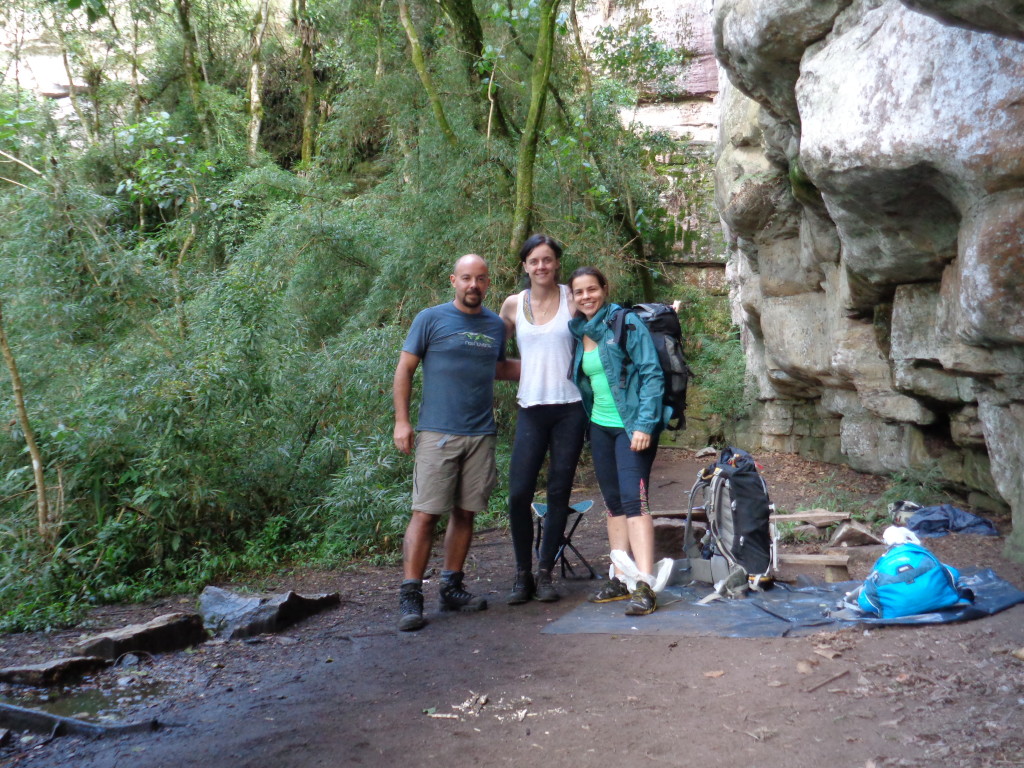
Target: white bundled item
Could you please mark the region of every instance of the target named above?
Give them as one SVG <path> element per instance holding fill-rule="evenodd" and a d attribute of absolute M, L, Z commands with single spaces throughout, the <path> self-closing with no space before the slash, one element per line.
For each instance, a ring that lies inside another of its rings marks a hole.
<path fill-rule="evenodd" d="M 656 594 L 661 592 L 667 585 L 673 570 L 673 560 L 666 557 L 654 564 L 654 575 L 641 573 L 634 561 L 624 550 L 611 550 L 610 557 L 613 564 L 610 568 L 610 578 L 615 576 L 616 567 L 622 574 L 621 578 L 631 592 L 635 590 L 637 582 L 645 581 Z"/>
<path fill-rule="evenodd" d="M 719 599 L 733 599 L 745 597 L 751 586 L 748 580 L 748 576 L 745 570 L 741 568 L 731 572 L 729 576 L 715 583 L 713 592 L 697 602 L 698 605 L 704 605 Z M 756 591 L 762 591 L 759 587 Z"/>
<path fill-rule="evenodd" d="M 915 533 L 906 527 L 892 526 L 888 526 L 883 533 L 882 537 L 885 544 L 890 547 L 900 544 L 912 543 L 920 546 L 921 542 Z"/>

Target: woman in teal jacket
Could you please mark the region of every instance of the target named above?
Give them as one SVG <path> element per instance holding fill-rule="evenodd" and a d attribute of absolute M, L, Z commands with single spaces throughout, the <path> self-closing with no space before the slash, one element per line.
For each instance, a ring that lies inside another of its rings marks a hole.
<path fill-rule="evenodd" d="M 614 339 L 613 320 L 622 307 L 608 302 L 609 289 L 605 276 L 595 267 L 582 267 L 573 273 L 569 283 L 578 312 L 568 326 L 577 342 L 570 375 L 579 389 L 590 421 L 589 430 L 592 459 L 607 509 L 607 525 L 610 548 L 630 554 L 641 573 L 647 575 L 630 594 L 618 571 L 590 600 L 597 603 L 630 598 L 627 615 L 647 615 L 656 609 L 656 597 L 649 584 L 654 564 L 654 530 L 648 504 L 649 479 L 657 448 L 658 436 L 672 414 L 663 404 L 664 381 L 654 343 L 645 325 L 635 315 L 625 317 L 624 346 Z"/>

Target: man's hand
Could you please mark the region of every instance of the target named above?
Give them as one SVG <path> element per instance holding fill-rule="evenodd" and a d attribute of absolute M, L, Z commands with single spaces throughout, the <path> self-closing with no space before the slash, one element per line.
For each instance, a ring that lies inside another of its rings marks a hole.
<path fill-rule="evenodd" d="M 410 455 L 414 446 L 414 431 L 410 420 L 409 409 L 413 375 L 419 363 L 420 358 L 402 350 L 395 373 L 393 387 L 393 399 L 395 414 L 394 442 L 399 451 Z"/>
<path fill-rule="evenodd" d="M 404 454 L 410 454 L 414 446 L 414 430 L 412 426 L 407 420 L 403 422 L 396 422 L 394 429 L 394 442 L 396 447 Z"/>

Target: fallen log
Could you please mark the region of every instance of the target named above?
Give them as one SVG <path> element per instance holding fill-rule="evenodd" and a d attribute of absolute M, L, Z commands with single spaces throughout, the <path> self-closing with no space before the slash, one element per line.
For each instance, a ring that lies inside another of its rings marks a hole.
<path fill-rule="evenodd" d="M 20 707 L 15 705 L 0 703 L 0 727 L 21 731 L 29 731 L 49 736 L 78 735 L 101 737 L 155 731 L 161 726 L 156 719 L 134 723 L 102 725 L 74 718 L 56 715 L 42 711 Z"/>

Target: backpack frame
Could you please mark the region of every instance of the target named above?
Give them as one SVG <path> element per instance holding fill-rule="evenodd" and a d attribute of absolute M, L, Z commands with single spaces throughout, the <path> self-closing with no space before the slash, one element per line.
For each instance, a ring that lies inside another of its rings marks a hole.
<path fill-rule="evenodd" d="M 753 456 L 740 449 L 729 447 L 722 451 L 718 459 L 700 472 L 691 491 L 686 520 L 683 547 L 693 580 L 716 585 L 726 580 L 740 582 L 740 572 L 751 583 L 759 586 L 764 581 L 769 581 L 776 562 L 776 538 L 770 518 L 775 509 L 769 498 L 767 486 L 758 471 Z M 694 539 L 693 528 L 694 512 L 702 507 L 707 517 L 707 531 L 699 542 Z"/>

